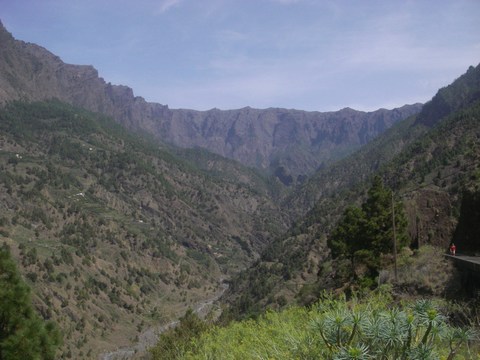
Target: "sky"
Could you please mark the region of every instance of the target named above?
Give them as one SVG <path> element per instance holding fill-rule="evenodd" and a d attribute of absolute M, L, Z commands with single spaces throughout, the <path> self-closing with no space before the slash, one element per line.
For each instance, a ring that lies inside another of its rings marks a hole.
<path fill-rule="evenodd" d="M 215 108 L 224 109 L 281 107 L 312 111 L 334 111 L 347 107 L 367 111 L 429 101 L 440 88 L 446 86 L 466 71 L 469 66 L 480 64 L 480 0 L 335 0 L 43 0 L 0 0 L 0 20 L 15 38 L 43 46 L 67 63 L 93 65 L 108 83 L 131 86 L 136 96 L 174 108 L 204 110 Z"/>

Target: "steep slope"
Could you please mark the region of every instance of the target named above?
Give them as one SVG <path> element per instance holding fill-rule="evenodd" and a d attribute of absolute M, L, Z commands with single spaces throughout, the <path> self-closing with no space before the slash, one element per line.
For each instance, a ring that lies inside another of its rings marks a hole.
<path fill-rule="evenodd" d="M 173 110 L 163 105 L 146 102 L 143 98 L 134 96 L 132 89 L 124 86 L 115 86 L 98 77 L 98 72 L 91 66 L 81 66 L 66 64 L 58 57 L 39 46 L 15 40 L 0 24 L 0 103 L 13 100 L 42 100 L 56 98 L 71 104 L 111 116 L 131 130 L 152 134 L 158 139 L 184 148 L 201 147 L 223 156 L 238 160 L 244 164 L 266 170 L 276 175 L 286 186 L 301 182 L 321 165 L 345 156 L 374 138 L 398 121 L 418 112 L 422 106 L 417 104 L 391 110 L 382 109 L 367 113 L 346 108 L 336 112 L 323 113 L 281 109 L 270 109 L 260 110 L 248 108 L 226 111 L 215 109 L 207 111 Z"/>
<path fill-rule="evenodd" d="M 440 103 L 438 99 L 448 93 L 454 107 L 440 118 L 431 119 L 434 105 L 430 105 L 425 112 L 399 123 L 352 156 L 317 173 L 302 190 L 304 194 L 299 198 L 290 200 L 292 204 L 311 203 L 310 197 L 316 201 L 311 211 L 284 236 L 272 242 L 255 264 L 235 278 L 225 299 L 231 303 L 230 315 L 260 312 L 265 306 L 280 306 L 295 297 L 301 302 L 311 301 L 322 288 L 339 287 L 348 280 L 330 261 L 326 239 L 347 205 L 360 203 L 365 195 L 365 191 L 373 174 L 379 174 L 405 204 L 409 221 L 409 232 L 413 247 L 431 244 L 447 249 L 458 219 L 460 200 L 464 190 L 477 187 L 480 183 L 480 87 L 477 80 L 480 72 L 480 66 L 476 66 L 439 93 L 428 104 Z M 468 84 L 467 88 L 458 84 Z"/>
<path fill-rule="evenodd" d="M 470 105 L 480 98 L 480 71 L 476 68 L 471 66 L 464 75 L 458 78 L 455 82 L 448 86 L 439 90 L 434 98 L 424 106 L 420 115 L 417 120 L 417 124 L 422 124 L 430 127 L 436 124 L 437 121 L 445 116 Z"/>
<path fill-rule="evenodd" d="M 302 216 L 308 211 L 320 200 L 341 189 L 348 189 L 367 180 L 372 174 L 388 163 L 419 138 L 424 135 L 434 126 L 448 115 L 470 106 L 480 98 L 480 66 L 469 68 L 467 72 L 461 76 L 448 86 L 439 90 L 432 100 L 426 103 L 418 115 L 409 118 L 395 124 L 383 134 L 358 150 L 354 155 L 337 162 L 313 175 L 305 184 L 290 195 L 286 202 L 286 207 L 296 211 L 296 217 Z M 436 117 L 432 114 L 442 114 Z M 445 113 L 445 109 L 452 109 Z"/>
<path fill-rule="evenodd" d="M 135 137 L 110 119 L 55 101 L 44 103 L 13 103 L 0 110 L 0 241 L 10 246 L 21 267 L 21 271 L 34 289 L 35 302 L 45 318 L 52 318 L 58 323 L 65 337 L 61 358 L 91 359 L 101 350 L 128 344 L 140 330 L 154 323 L 164 323 L 176 318 L 188 307 L 215 296 L 219 291 L 222 278 L 245 267 L 255 259 L 272 235 L 285 229 L 280 210 L 271 199 L 266 182 L 250 170 L 219 157 L 210 158 L 211 167 L 235 168 L 237 176 L 228 178 L 206 171 L 149 141 Z"/>

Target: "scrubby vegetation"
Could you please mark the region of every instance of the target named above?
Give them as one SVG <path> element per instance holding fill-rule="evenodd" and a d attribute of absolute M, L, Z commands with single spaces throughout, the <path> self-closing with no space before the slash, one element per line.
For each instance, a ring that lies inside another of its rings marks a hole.
<path fill-rule="evenodd" d="M 32 288 L 36 307 L 44 317 L 55 320 L 63 330 L 64 344 L 59 351 L 58 358 L 92 359 L 101 351 L 116 346 L 115 342 L 126 344 L 135 339 L 137 333 L 157 324 L 170 322 L 201 300 L 214 298 L 220 290 L 220 276 L 246 266 L 274 233 L 283 227 L 282 218 L 273 219 L 271 215 L 279 209 L 271 201 L 264 178 L 232 161 L 217 157 L 208 160 L 208 152 L 202 158 L 213 167 L 229 167 L 229 176 L 208 172 L 199 164 L 171 152 L 159 143 L 129 132 L 110 118 L 52 100 L 33 103 L 13 102 L 0 109 L 0 239 L 8 244 L 23 276 Z"/>
<path fill-rule="evenodd" d="M 460 273 L 451 261 L 444 256 L 445 251 L 437 247 L 426 245 L 417 250 L 413 251 L 408 248 L 404 248 L 399 254 L 398 259 L 397 279 L 395 280 L 394 270 L 393 266 L 386 267 L 380 271 L 378 278 L 379 284 L 394 283 L 395 285 L 394 291 L 399 296 L 410 297 L 414 296 L 433 297 L 452 299 L 461 297 L 463 294 L 462 284 Z"/>
<path fill-rule="evenodd" d="M 175 354 L 171 359 L 333 359 L 382 359 L 387 360 L 410 359 L 480 359 L 478 343 L 478 333 L 468 324 L 461 326 L 452 325 L 448 316 L 448 308 L 445 303 L 427 300 L 410 301 L 394 304 L 390 294 L 392 289 L 383 287 L 363 298 L 354 297 L 348 300 L 344 296 L 336 297 L 326 294 L 315 304 L 309 308 L 299 307 L 292 307 L 280 312 L 270 311 L 256 320 L 248 320 L 232 323 L 226 327 L 215 327 L 195 334 L 185 343 L 185 337 L 180 337 L 181 341 L 164 343 Z M 153 351 L 154 359 L 164 359 L 159 352 Z"/>

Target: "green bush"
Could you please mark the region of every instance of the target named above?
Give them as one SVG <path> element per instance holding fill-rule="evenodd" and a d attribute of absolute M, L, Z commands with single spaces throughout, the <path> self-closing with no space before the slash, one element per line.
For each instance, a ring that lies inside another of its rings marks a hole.
<path fill-rule="evenodd" d="M 150 352 L 153 360 L 168 359 L 181 359 L 195 344 L 191 341 L 207 330 L 208 324 L 196 315 L 192 309 L 188 309 L 185 315 L 179 320 L 179 324 L 175 327 L 170 329 L 161 335 L 156 346 L 151 349 Z"/>
<path fill-rule="evenodd" d="M 281 312 L 269 312 L 259 319 L 233 323 L 224 328 L 216 327 L 200 336 L 190 339 L 190 350 L 175 358 L 181 359 L 325 359 L 329 360 L 354 359 L 383 359 L 387 360 L 408 359 L 480 359 L 468 346 L 479 338 L 473 329 L 452 327 L 433 301 L 421 300 L 402 306 L 390 306 L 391 298 L 380 293 L 361 301 L 356 299 L 348 301 L 344 298 L 335 299 L 331 296 L 326 296 L 312 308 L 293 307 Z"/>

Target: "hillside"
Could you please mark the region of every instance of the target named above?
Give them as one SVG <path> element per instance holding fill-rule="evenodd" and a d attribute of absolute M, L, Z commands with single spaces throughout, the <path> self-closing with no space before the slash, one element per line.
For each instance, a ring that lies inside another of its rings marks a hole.
<path fill-rule="evenodd" d="M 477 67 L 470 67 L 467 72 L 448 86 L 438 91 L 431 101 L 427 102 L 418 115 L 410 117 L 394 125 L 383 134 L 350 156 L 327 167 L 318 171 L 307 180 L 304 185 L 295 189 L 286 201 L 286 207 L 299 211 L 297 217 L 302 216 L 316 205 L 320 199 L 324 199 L 340 190 L 350 189 L 368 180 L 372 174 L 381 170 L 383 166 L 389 163 L 405 149 L 412 145 L 416 140 L 427 133 L 434 126 L 448 115 L 469 107 L 480 99 L 480 95 L 476 89 L 480 89 L 480 72 Z M 432 117 L 435 112 L 441 113 L 441 117 Z M 407 154 L 414 155 L 414 151 L 411 151 Z M 445 114 L 446 109 L 452 109 Z"/>
<path fill-rule="evenodd" d="M 297 210 L 313 208 L 283 236 L 273 241 L 254 265 L 234 278 L 225 299 L 231 303 L 230 311 L 232 316 L 248 313 L 257 313 L 266 307 L 277 307 L 291 302 L 294 298 L 301 303 L 313 300 L 322 288 L 338 288 L 350 280 L 331 259 L 326 240 L 346 206 L 362 202 L 373 175 L 379 175 L 404 205 L 409 222 L 409 231 L 412 248 L 430 244 L 447 249 L 457 225 L 463 191 L 478 188 L 480 180 L 480 122 L 480 98 L 478 77 L 480 73 L 480 66 L 471 68 L 451 85 L 439 91 L 423 112 L 399 123 L 353 155 L 318 172 L 296 193 L 291 196 L 287 203 L 289 208 Z M 432 109 L 446 97 L 454 106 L 440 117 L 431 120 Z"/>
<path fill-rule="evenodd" d="M 203 170 L 192 161 L 183 160 L 156 143 L 133 136 L 111 119 L 56 101 L 31 103 L 14 102 L 0 110 L 0 242 L 10 246 L 22 273 L 33 288 L 35 305 L 44 317 L 58 323 L 65 338 L 61 358 L 90 359 L 101 351 L 128 344 L 138 332 L 153 324 L 169 322 L 197 303 L 215 297 L 221 289 L 221 279 L 242 269 L 254 260 L 272 237 L 285 229 L 280 210 L 270 195 L 267 182 L 252 171 L 223 158 L 212 156 L 208 161 L 210 168 L 228 168 L 232 175 L 228 177 Z"/>
<path fill-rule="evenodd" d="M 251 109 L 199 111 L 169 108 L 134 96 L 131 88 L 106 83 L 92 66 L 70 65 L 38 45 L 17 41 L 0 25 L 0 243 L 10 248 L 24 279 L 31 285 L 34 304 L 44 319 L 56 321 L 65 338 L 58 358 L 90 359 L 134 342 L 147 330 L 170 325 L 189 309 L 203 308 L 225 292 L 223 320 L 260 314 L 267 308 L 281 308 L 287 305 L 313 303 L 323 289 L 343 289 L 354 282 L 342 260 L 332 259 L 327 242 L 346 206 L 363 204 L 374 176 L 379 176 L 406 210 L 411 249 L 432 245 L 417 253 L 416 261 L 436 256 L 428 267 L 404 260 L 401 274 L 444 266 L 437 256 L 453 237 L 467 233 L 476 216 L 465 217 L 458 228 L 459 215 L 475 213 L 480 185 L 480 64 L 441 90 L 423 107 L 419 104 L 366 113 L 347 108 L 328 113 L 281 109 Z M 439 286 L 408 283 L 404 278 L 404 288 L 434 296 L 446 289 Z M 474 253 L 478 243 L 472 237 L 462 244 Z M 388 279 L 391 269 L 386 268 L 382 276 Z"/>
<path fill-rule="evenodd" d="M 325 164 L 344 157 L 368 142 L 397 122 L 420 111 L 421 104 L 408 105 L 392 110 L 382 109 L 368 113 L 347 108 L 339 111 L 322 113 L 283 109 L 257 109 L 247 108 L 225 111 L 214 109 L 207 111 L 198 111 L 179 109 L 170 109 L 165 105 L 147 102 L 142 98 L 134 95 L 132 89 L 107 83 L 92 66 L 65 64 L 61 59 L 40 46 L 15 40 L 0 23 L 0 104 L 14 100 L 38 101 L 55 98 L 70 104 L 110 116 L 130 130 L 151 135 L 162 142 L 185 148 L 201 147 L 219 155 L 239 161 L 245 165 L 260 169 L 274 175 L 288 186 L 303 182 L 306 177 Z"/>

